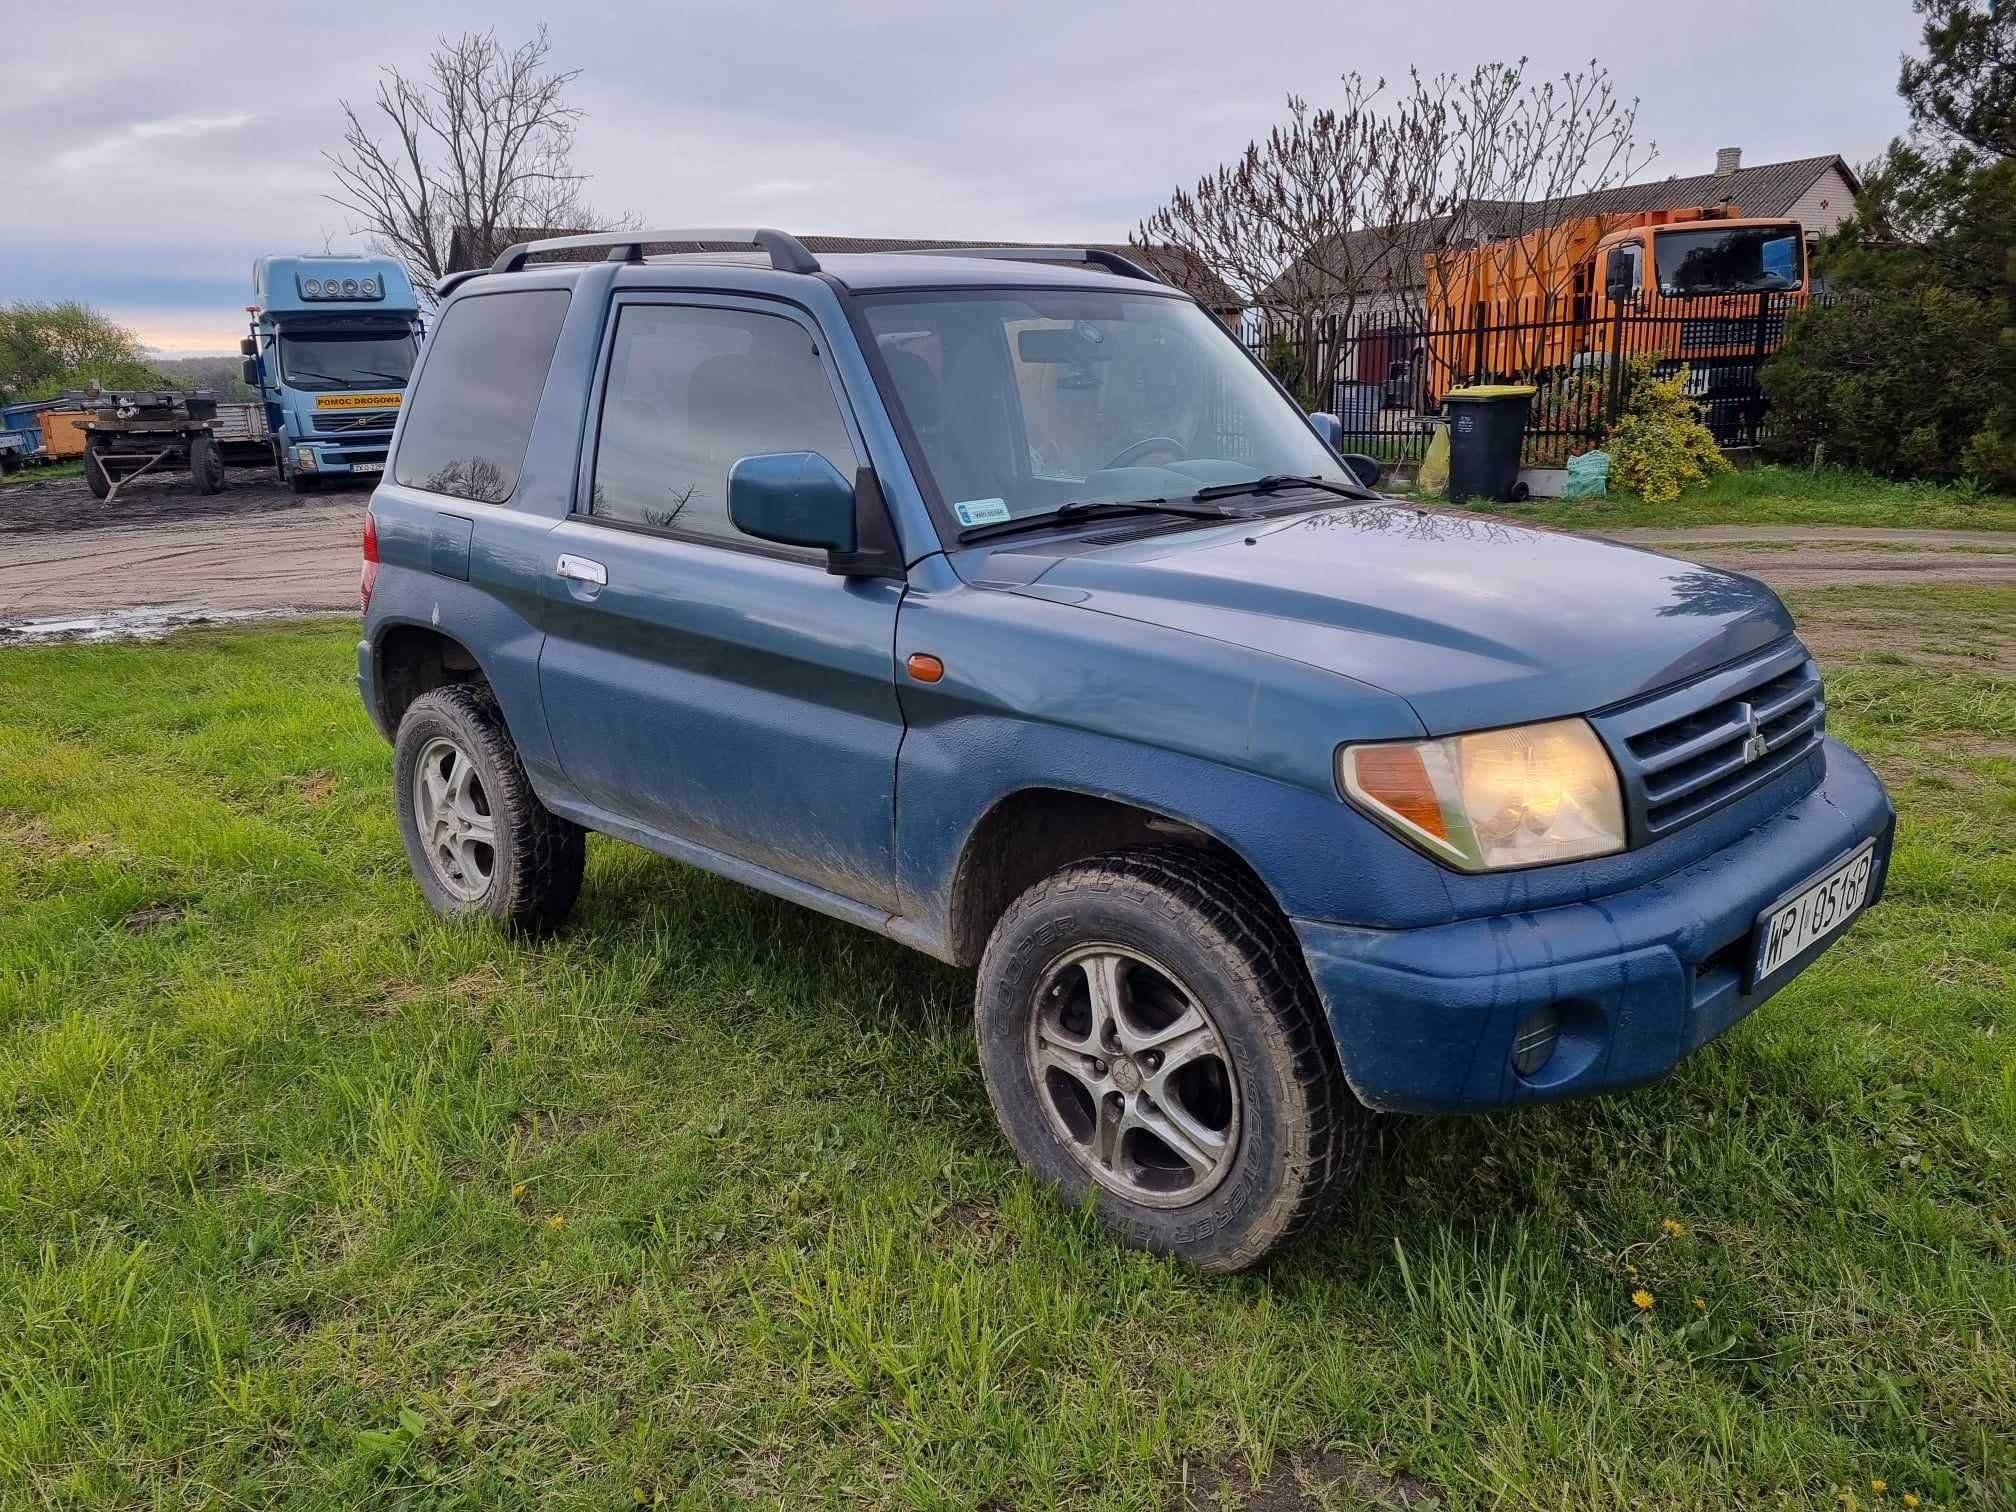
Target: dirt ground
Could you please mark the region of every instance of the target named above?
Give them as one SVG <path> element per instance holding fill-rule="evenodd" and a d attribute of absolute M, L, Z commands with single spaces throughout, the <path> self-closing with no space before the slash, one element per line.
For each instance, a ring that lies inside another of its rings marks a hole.
<path fill-rule="evenodd" d="M 21 482 L 0 488 L 0 642 L 155 634 L 189 622 L 356 609 L 362 516 L 370 494 L 367 485 L 302 497 L 277 484 L 268 470 L 243 468 L 231 470 L 224 493 L 204 497 L 180 477 L 139 480 L 111 506 L 92 499 L 80 477 Z M 1755 575 L 1783 589 L 1838 583 L 2016 584 L 2016 533 L 1789 526 L 1617 530 L 1616 538 Z"/>
<path fill-rule="evenodd" d="M 362 518 L 370 494 L 367 484 L 302 496 L 277 483 L 268 469 L 233 468 L 221 494 L 202 496 L 181 477 L 137 480 L 110 505 L 92 498 L 80 477 L 14 483 L 0 490 L 0 644 L 9 639 L 98 638 L 103 634 L 158 633 L 175 625 L 208 620 L 356 609 Z"/>

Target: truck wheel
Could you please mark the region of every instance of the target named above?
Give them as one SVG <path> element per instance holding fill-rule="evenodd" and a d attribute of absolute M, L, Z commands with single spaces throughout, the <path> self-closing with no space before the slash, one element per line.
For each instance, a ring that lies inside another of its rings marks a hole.
<path fill-rule="evenodd" d="M 319 480 L 317 476 L 297 471 L 290 476 L 289 481 L 292 491 L 298 495 L 312 494 L 318 490 Z"/>
<path fill-rule="evenodd" d="M 1327 1189 L 1352 1167 L 1362 1149 L 1367 1115 L 1344 1083 L 1324 1019 L 1293 936 L 1259 887 L 1230 864 L 1201 851 L 1160 847 L 1119 852 L 1068 867 L 1035 885 L 1012 904 L 998 923 L 980 964 L 976 1024 L 982 1070 L 996 1116 L 1022 1161 L 1074 1203 L 1092 1193 L 1102 1214 L 1130 1240 L 1214 1271 L 1236 1271 L 1258 1263 L 1315 1218 Z"/>
<path fill-rule="evenodd" d="M 453 685 L 416 698 L 401 720 L 395 742 L 395 808 L 410 865 L 428 903 L 442 916 L 483 915 L 534 933 L 561 924 L 578 896 L 585 860 L 585 831 L 545 809 L 534 793 L 491 691 L 482 685 Z"/>
<path fill-rule="evenodd" d="M 21 459 L 11 448 L 0 452 L 0 475 L 13 475 L 22 465 Z"/>
<path fill-rule="evenodd" d="M 87 486 L 94 499 L 104 500 L 110 494 L 113 486 L 103 464 L 103 454 L 92 441 L 87 440 L 83 459 Z"/>
<path fill-rule="evenodd" d="M 199 493 L 213 495 L 222 490 L 224 483 L 224 466 L 220 447 L 213 436 L 197 436 L 191 438 L 189 464 L 192 480 Z"/>

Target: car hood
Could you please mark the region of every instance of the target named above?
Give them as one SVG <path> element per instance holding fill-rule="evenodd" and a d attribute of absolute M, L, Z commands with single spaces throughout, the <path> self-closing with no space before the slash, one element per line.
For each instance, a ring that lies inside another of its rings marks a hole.
<path fill-rule="evenodd" d="M 976 573 L 1024 594 L 1163 626 L 1299 660 L 1405 697 L 1432 735 L 1588 712 L 1683 681 L 1791 635 L 1793 621 L 1774 592 L 1755 579 L 1615 543 L 1506 523 L 1486 516 L 1381 503 L 1106 544 L 1079 540 L 1068 549 L 1029 547 L 991 552 Z"/>

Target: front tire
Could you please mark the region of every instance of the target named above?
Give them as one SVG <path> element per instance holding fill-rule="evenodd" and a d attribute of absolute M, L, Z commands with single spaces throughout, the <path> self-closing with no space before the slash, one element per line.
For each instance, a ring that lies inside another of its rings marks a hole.
<path fill-rule="evenodd" d="M 1221 1273 L 1255 1265 L 1313 1221 L 1331 1184 L 1355 1165 L 1367 1117 L 1345 1084 L 1294 937 L 1265 894 L 1242 870 L 1206 852 L 1170 847 L 1119 852 L 1066 868 L 1029 889 L 1002 916 L 981 963 L 976 1025 L 983 1073 L 999 1123 L 1024 1163 L 1073 1202 L 1092 1195 L 1102 1215 L 1132 1242 Z"/>
<path fill-rule="evenodd" d="M 214 495 L 222 490 L 225 478 L 224 465 L 220 446 L 213 436 L 202 435 L 191 438 L 189 445 L 189 468 L 194 486 L 203 495 Z"/>
<path fill-rule="evenodd" d="M 479 683 L 440 688 L 415 700 L 402 717 L 395 742 L 395 803 L 399 826 L 413 873 L 430 906 L 441 916 L 483 915 L 529 932 L 545 932 L 562 923 L 578 895 L 585 863 L 585 831 L 545 809 L 535 795 L 491 691 Z"/>

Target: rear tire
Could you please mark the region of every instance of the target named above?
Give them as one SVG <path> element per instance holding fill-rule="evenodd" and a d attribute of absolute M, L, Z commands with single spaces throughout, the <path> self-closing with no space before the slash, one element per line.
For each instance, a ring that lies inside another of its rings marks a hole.
<path fill-rule="evenodd" d="M 1024 1164 L 1073 1203 L 1093 1197 L 1103 1217 L 1132 1242 L 1221 1273 L 1254 1266 L 1307 1226 L 1362 1152 L 1367 1115 L 1343 1081 L 1328 1028 L 1293 935 L 1267 895 L 1246 873 L 1221 858 L 1180 846 L 1121 851 L 1066 868 L 1030 888 L 1002 915 L 980 964 L 976 1024 L 983 1075 L 999 1122 Z M 1100 994 L 1118 1007 L 1101 1026 Z"/>
<path fill-rule="evenodd" d="M 440 688 L 415 700 L 402 717 L 395 741 L 395 805 L 399 827 L 414 875 L 429 904 L 442 916 L 483 915 L 534 934 L 558 927 L 578 897 L 585 861 L 585 831 L 545 809 L 535 795 L 491 690 L 479 683 Z"/>
<path fill-rule="evenodd" d="M 220 446 L 212 435 L 200 435 L 191 438 L 189 464 L 192 480 L 199 493 L 213 495 L 222 490 L 224 483 L 224 466 Z"/>
<path fill-rule="evenodd" d="M 102 501 L 111 493 L 113 485 L 104 465 L 103 454 L 92 440 L 87 439 L 84 454 L 84 465 L 87 487 L 94 498 Z"/>

